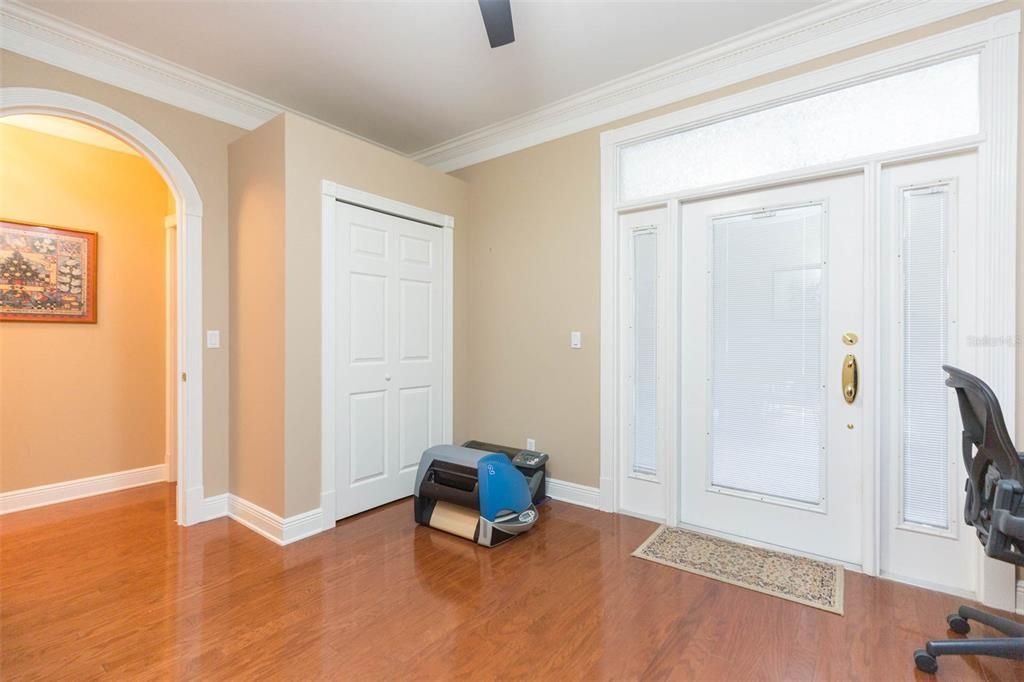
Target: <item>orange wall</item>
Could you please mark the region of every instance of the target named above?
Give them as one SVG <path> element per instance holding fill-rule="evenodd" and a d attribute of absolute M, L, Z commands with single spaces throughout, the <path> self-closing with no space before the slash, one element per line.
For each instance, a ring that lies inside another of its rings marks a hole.
<path fill-rule="evenodd" d="M 0 322 L 0 491 L 14 490 L 163 463 L 165 458 L 164 227 L 169 189 L 146 159 L 0 124 L 0 217 L 98 232 L 98 324 Z"/>
<path fill-rule="evenodd" d="M 246 131 L 168 104 L 7 51 L 0 49 L 0 86 L 44 88 L 77 95 L 112 108 L 142 125 L 164 143 L 182 164 L 198 189 L 202 201 L 203 303 L 203 329 L 215 329 L 221 332 L 221 348 L 203 350 L 203 491 L 191 491 L 208 498 L 228 492 L 228 422 L 229 400 L 227 344 L 231 337 L 228 306 L 229 284 L 228 229 L 228 144 Z"/>

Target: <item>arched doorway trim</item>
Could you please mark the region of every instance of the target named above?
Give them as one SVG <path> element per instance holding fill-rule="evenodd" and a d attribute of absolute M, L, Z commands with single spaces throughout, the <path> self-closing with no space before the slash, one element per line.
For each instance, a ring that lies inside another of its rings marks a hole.
<path fill-rule="evenodd" d="M 177 209 L 177 361 L 181 374 L 177 399 L 177 519 L 179 524 L 188 526 L 203 520 L 203 386 L 202 233 L 202 202 L 195 184 L 183 165 L 167 146 L 140 124 L 117 111 L 97 102 L 71 94 L 52 90 L 26 87 L 2 87 L 0 91 L 0 117 L 17 114 L 39 114 L 59 116 L 80 121 L 104 130 L 132 145 L 155 166 L 175 195 Z"/>

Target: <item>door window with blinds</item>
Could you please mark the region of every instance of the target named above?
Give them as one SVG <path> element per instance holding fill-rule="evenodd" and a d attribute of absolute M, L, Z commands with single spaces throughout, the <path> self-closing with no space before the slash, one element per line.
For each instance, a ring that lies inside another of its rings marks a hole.
<path fill-rule="evenodd" d="M 712 486 L 814 505 L 821 503 L 825 432 L 824 314 L 826 214 L 820 203 L 715 219 L 712 223 L 711 322 L 711 411 L 709 429 Z"/>
<path fill-rule="evenodd" d="M 632 236 L 633 250 L 633 265 L 634 397 L 633 452 L 632 473 L 653 477 L 657 472 L 657 327 L 658 234 L 655 227 L 641 227 L 633 230 Z"/>
<path fill-rule="evenodd" d="M 950 327 L 956 322 L 950 317 L 951 269 L 951 215 L 953 184 L 940 183 L 903 189 L 901 193 L 901 244 L 900 261 L 903 298 L 899 323 L 902 335 L 902 400 L 901 518 L 903 522 L 940 529 L 949 528 L 950 461 L 949 390 L 944 384 L 945 375 L 941 366 L 950 362 Z"/>

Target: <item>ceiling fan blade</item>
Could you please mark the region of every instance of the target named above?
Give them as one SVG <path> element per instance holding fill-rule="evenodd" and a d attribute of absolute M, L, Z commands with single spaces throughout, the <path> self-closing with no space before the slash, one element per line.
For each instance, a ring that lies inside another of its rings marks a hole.
<path fill-rule="evenodd" d="M 514 42 L 515 38 L 511 10 L 510 0 L 478 0 L 482 16 L 486 29 L 491 48 L 499 47 Z"/>

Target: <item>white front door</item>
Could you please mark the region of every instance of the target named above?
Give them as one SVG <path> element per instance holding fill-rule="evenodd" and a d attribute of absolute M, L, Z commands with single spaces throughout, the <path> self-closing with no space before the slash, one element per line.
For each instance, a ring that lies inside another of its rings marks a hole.
<path fill-rule="evenodd" d="M 334 243 L 336 263 L 336 409 L 335 420 L 337 513 L 338 519 L 413 494 L 415 473 L 423 450 L 440 442 L 443 437 L 442 375 L 443 365 L 442 283 L 443 240 L 441 228 L 338 202 Z"/>
<path fill-rule="evenodd" d="M 862 437 L 863 391 L 872 389 L 861 380 L 852 404 L 844 393 L 852 379 L 844 369 L 850 357 L 861 360 L 864 340 L 864 182 L 860 174 L 819 180 L 686 203 L 680 208 L 680 381 L 681 455 L 680 522 L 716 532 L 859 565 L 862 557 L 862 465 L 864 452 L 873 445 Z M 843 338 L 853 333 L 859 340 L 848 345 Z"/>

